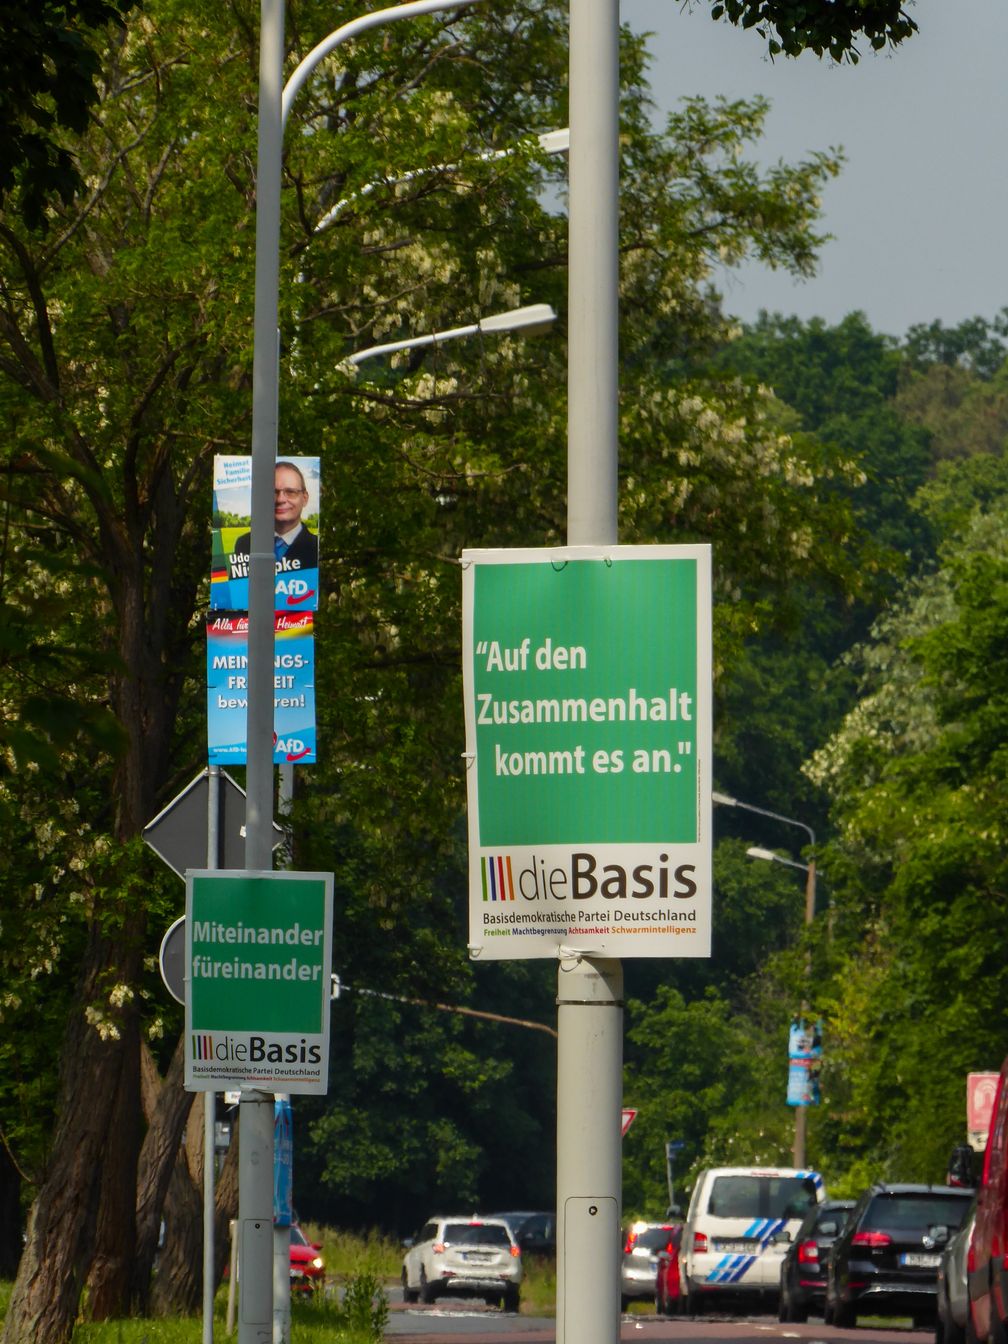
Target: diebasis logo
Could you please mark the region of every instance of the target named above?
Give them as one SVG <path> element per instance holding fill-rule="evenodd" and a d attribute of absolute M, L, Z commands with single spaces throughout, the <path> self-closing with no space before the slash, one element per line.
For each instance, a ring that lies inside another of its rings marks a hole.
<path fill-rule="evenodd" d="M 515 900 L 511 855 L 485 855 L 481 857 L 483 896 L 483 901 Z"/>

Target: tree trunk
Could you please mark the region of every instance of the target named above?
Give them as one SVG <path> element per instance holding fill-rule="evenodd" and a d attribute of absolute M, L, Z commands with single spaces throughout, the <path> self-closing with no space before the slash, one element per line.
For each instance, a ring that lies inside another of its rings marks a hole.
<path fill-rule="evenodd" d="M 230 1145 L 215 1185 L 215 1285 L 219 1285 L 230 1256 L 230 1224 L 238 1215 L 238 1191 L 239 1115 L 236 1107 L 234 1115 Z"/>
<path fill-rule="evenodd" d="M 166 1235 L 151 1296 L 153 1315 L 191 1314 L 198 1310 L 202 1300 L 202 1279 L 198 1269 L 202 1266 L 203 1168 L 203 1101 L 193 1105 L 187 1128 L 185 1144 L 173 1169 L 165 1209 Z M 230 1148 L 215 1185 L 214 1290 L 219 1286 L 230 1252 L 230 1221 L 238 1215 L 238 1150 L 236 1121 Z"/>
<path fill-rule="evenodd" d="M 22 1249 L 21 1231 L 22 1223 L 20 1203 L 21 1175 L 5 1143 L 0 1142 L 0 1279 L 12 1279 L 16 1274 Z"/>
<path fill-rule="evenodd" d="M 158 1271 L 153 1283 L 151 1298 L 153 1314 L 163 1316 L 176 1314 L 191 1315 L 198 1311 L 202 1298 L 202 1163 L 200 1159 L 198 1177 L 194 1178 L 186 1152 L 181 1150 L 172 1170 L 164 1211 L 166 1232 L 165 1241 L 158 1259 Z M 202 1104 L 193 1108 L 192 1116 L 202 1121 Z"/>
<path fill-rule="evenodd" d="M 151 1278 L 170 1181 L 178 1158 L 182 1134 L 189 1116 L 198 1112 L 202 1119 L 202 1106 L 192 1106 L 197 1094 L 185 1091 L 182 1086 L 184 1067 L 184 1037 L 180 1036 L 164 1080 L 159 1077 L 156 1064 L 146 1043 L 141 1043 L 141 1093 L 148 1129 L 141 1151 L 137 1174 L 136 1247 L 133 1284 L 133 1303 L 139 1314 L 146 1314 L 150 1306 Z"/>
<path fill-rule="evenodd" d="M 131 1011 L 123 1025 L 123 1059 L 101 1167 L 99 1205 L 93 1257 L 87 1280 L 86 1313 L 89 1319 L 99 1321 L 124 1317 L 129 1313 L 133 1273 L 133 1255 L 136 1238 L 136 1209 L 137 1163 L 140 1145 L 139 1084 L 139 1026 L 136 1013 Z"/>
<path fill-rule="evenodd" d="M 84 1007 L 102 999 L 107 975 L 114 970 L 117 980 L 121 972 L 121 937 L 108 938 L 96 925 L 91 931 L 77 1008 L 70 1021 L 64 1046 L 58 1112 L 50 1163 L 29 1217 L 26 1241 L 4 1323 L 3 1344 L 66 1344 L 72 1332 L 82 1286 L 89 1267 L 97 1225 L 104 1157 L 115 1141 L 110 1128 L 129 1044 L 120 1035 L 102 1034 L 86 1019 Z M 128 968 L 136 979 L 139 964 Z"/>

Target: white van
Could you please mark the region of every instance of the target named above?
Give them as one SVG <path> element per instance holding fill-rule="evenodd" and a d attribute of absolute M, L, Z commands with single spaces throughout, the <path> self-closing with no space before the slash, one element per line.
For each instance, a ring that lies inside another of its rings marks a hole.
<path fill-rule="evenodd" d="M 782 1259 L 808 1208 L 824 1199 L 823 1178 L 815 1171 L 788 1168 L 724 1167 L 701 1171 L 692 1194 L 682 1240 L 681 1261 L 684 1271 L 688 1310 L 693 1314 L 715 1305 L 727 1307 L 732 1301 L 757 1297 L 777 1300 Z"/>

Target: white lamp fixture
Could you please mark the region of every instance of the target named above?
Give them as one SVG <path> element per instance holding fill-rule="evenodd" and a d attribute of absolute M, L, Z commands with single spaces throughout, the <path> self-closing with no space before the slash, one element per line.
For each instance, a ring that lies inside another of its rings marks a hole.
<path fill-rule="evenodd" d="M 556 313 L 549 304 L 534 304 L 506 312 L 487 316 L 472 324 L 369 347 L 348 357 L 342 364 L 355 368 L 368 359 L 405 350 L 439 345 L 448 341 L 480 334 L 499 334 L 512 331 L 520 331 L 527 335 L 541 334 L 549 330 L 556 318 Z"/>

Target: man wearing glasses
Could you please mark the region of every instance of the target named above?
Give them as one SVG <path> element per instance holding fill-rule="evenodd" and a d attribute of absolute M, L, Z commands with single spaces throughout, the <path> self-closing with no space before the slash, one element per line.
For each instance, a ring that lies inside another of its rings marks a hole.
<path fill-rule="evenodd" d="M 293 463 L 281 461 L 276 464 L 274 486 L 274 547 L 277 573 L 318 568 L 318 538 L 301 522 L 302 513 L 308 502 L 309 494 L 303 474 Z M 251 532 L 236 538 L 233 555 L 248 555 L 250 551 Z"/>

